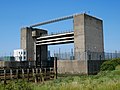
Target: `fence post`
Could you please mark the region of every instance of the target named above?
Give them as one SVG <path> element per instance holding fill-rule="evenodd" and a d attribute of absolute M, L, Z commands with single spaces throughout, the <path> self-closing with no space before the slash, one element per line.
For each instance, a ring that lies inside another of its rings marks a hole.
<path fill-rule="evenodd" d="M 44 68 L 45 72 L 44 70 L 44 79 L 46 80 L 47 75 L 46 70 L 46 68 Z"/>
<path fill-rule="evenodd" d="M 24 69 L 22 69 L 22 77 L 24 80 Z"/>
<path fill-rule="evenodd" d="M 29 67 L 27 70 L 27 78 L 29 82 Z"/>
<path fill-rule="evenodd" d="M 55 77 L 57 80 L 57 59 L 58 58 L 54 57 L 55 65 L 54 69 L 55 67 Z"/>
<path fill-rule="evenodd" d="M 6 69 L 4 69 L 4 84 L 6 84 Z"/>
<path fill-rule="evenodd" d="M 34 67 L 32 70 L 33 76 L 33 80 L 34 78 L 35 83 L 37 83 L 35 71 Z"/>
<path fill-rule="evenodd" d="M 36 78 L 35 76 L 37 83 L 38 81 L 38 68 L 36 68 L 36 76 L 35 74 Z"/>
<path fill-rule="evenodd" d="M 12 76 L 12 69 L 10 69 L 10 73 L 11 81 L 13 79 Z"/>
<path fill-rule="evenodd" d="M 42 68 L 40 68 L 40 73 L 41 81 L 44 82 L 44 77 L 43 73 L 44 73 L 42 70 Z"/>
<path fill-rule="evenodd" d="M 19 77 L 18 73 L 18 69 L 16 69 L 16 76 L 18 81 L 18 75 Z"/>

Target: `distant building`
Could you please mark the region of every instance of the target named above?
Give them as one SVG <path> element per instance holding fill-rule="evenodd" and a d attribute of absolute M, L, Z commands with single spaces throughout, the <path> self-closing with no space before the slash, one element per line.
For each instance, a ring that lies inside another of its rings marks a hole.
<path fill-rule="evenodd" d="M 16 49 L 18 50 L 14 50 L 14 53 L 15 61 L 27 61 L 27 57 L 26 59 L 27 54 L 26 50 L 22 49 Z"/>

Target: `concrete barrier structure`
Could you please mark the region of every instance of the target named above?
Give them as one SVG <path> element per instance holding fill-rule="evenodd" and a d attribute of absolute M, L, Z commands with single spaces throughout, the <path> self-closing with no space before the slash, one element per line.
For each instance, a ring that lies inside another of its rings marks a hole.
<path fill-rule="evenodd" d="M 101 64 L 106 60 L 86 60 L 88 61 L 82 60 L 58 60 L 57 63 L 57 72 L 60 74 L 81 74 L 86 75 L 86 74 L 88 75 L 93 74 L 97 74 L 100 70 L 100 68 Z"/>
<path fill-rule="evenodd" d="M 21 33 L 21 48 L 26 50 L 27 52 L 27 59 L 30 60 L 36 61 L 36 66 L 41 66 L 44 64 L 44 66 L 47 64 L 42 62 L 47 60 L 47 45 L 65 44 L 68 43 L 74 43 L 74 50 L 75 54 L 74 56 L 75 60 L 71 61 L 70 60 L 66 60 L 62 61 L 63 60 L 58 61 L 58 72 L 62 73 L 62 72 L 64 73 L 68 71 L 73 72 L 84 74 L 89 74 L 89 71 L 91 71 L 93 67 L 90 65 L 93 65 L 93 63 L 100 64 L 96 66 L 100 66 L 101 63 L 98 62 L 102 62 L 103 59 L 104 61 L 104 50 L 103 31 L 103 22 L 102 20 L 84 13 L 82 14 L 78 14 L 56 19 L 47 21 L 32 25 L 31 26 L 26 28 L 22 28 Z M 34 27 L 47 24 L 56 22 L 64 20 L 68 20 L 66 19 L 73 19 L 73 26 L 74 32 L 60 34 L 54 35 L 45 36 L 44 34 L 47 34 L 47 31 L 45 30 L 33 28 Z M 85 53 L 81 56 L 83 57 L 79 57 L 76 53 Z M 101 67 L 94 67 L 98 69 L 97 70 L 101 69 L 99 68 Z M 91 55 L 91 52 L 95 52 L 93 53 Z M 62 67 L 63 69 L 63 70 L 61 69 Z M 96 55 L 97 52 L 97 57 Z M 65 70 L 67 71 L 62 71 Z M 59 68 L 60 66 L 60 70 Z M 93 60 L 95 61 L 92 61 Z"/>
<path fill-rule="evenodd" d="M 95 17 L 85 14 L 78 14 L 80 15 L 75 15 L 74 18 L 74 52 L 78 52 L 80 53 L 87 52 L 88 56 L 88 58 L 85 58 L 86 56 L 83 57 L 82 60 L 87 60 L 89 57 L 89 60 L 100 60 L 104 60 L 104 45 L 103 41 L 104 43 L 103 38 L 103 21 Z M 89 55 L 89 52 L 92 52 L 99 53 L 99 57 L 100 58 L 96 59 L 96 57 Z M 79 60 L 79 56 L 78 58 L 75 54 L 75 60 Z"/>
<path fill-rule="evenodd" d="M 43 45 L 38 47 L 37 45 L 36 47 L 36 38 L 37 38 L 43 35 L 47 34 L 47 31 L 42 29 L 33 28 L 29 27 L 25 27 L 27 28 L 22 28 L 21 31 L 21 49 L 22 49 L 26 50 L 27 54 L 27 61 L 36 61 L 36 64 L 38 64 L 37 67 L 43 60 L 45 62 L 47 59 L 47 45 Z M 47 63 L 42 63 L 45 64 Z"/>

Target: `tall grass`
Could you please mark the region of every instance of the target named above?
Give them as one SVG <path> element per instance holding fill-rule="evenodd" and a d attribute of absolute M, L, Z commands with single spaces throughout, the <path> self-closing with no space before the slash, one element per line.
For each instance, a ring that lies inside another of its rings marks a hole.
<path fill-rule="evenodd" d="M 76 76 L 72 77 L 70 76 L 62 78 L 62 79 L 60 78 L 56 80 L 47 82 L 46 83 L 42 85 L 38 85 L 33 87 L 33 90 L 120 90 L 120 70 L 116 70 L 112 71 L 108 71 L 100 72 L 98 75 L 94 76 Z"/>
<path fill-rule="evenodd" d="M 59 78 L 55 80 L 51 81 L 47 81 L 43 83 L 30 83 L 23 81 L 14 81 L 10 82 L 5 86 L 2 84 L 0 84 L 0 90 L 120 90 L 120 69 L 117 69 L 113 71 L 103 71 L 101 72 L 97 75 L 91 76 L 93 75 L 89 76 L 66 76 L 68 77 Z"/>

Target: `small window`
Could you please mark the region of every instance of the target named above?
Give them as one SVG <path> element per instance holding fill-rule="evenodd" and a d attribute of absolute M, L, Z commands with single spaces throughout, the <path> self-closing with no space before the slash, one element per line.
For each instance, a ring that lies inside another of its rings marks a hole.
<path fill-rule="evenodd" d="M 25 50 L 24 52 L 24 56 L 26 54 Z"/>
<path fill-rule="evenodd" d="M 24 57 L 24 61 L 26 59 L 25 55 Z"/>

